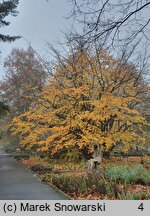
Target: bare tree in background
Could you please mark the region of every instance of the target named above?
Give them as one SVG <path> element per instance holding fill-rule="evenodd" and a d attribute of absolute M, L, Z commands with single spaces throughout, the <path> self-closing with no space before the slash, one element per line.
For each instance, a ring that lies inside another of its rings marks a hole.
<path fill-rule="evenodd" d="M 106 41 L 106 39 L 109 39 L 109 44 L 114 44 L 120 42 L 130 43 L 135 40 L 141 38 L 141 40 L 149 40 L 150 26 L 150 1 L 146 0 L 126 0 L 122 1 L 118 0 L 77 0 L 72 0 L 73 6 L 72 14 L 77 21 L 81 24 L 84 24 L 84 28 L 83 35 L 87 39 L 91 41 L 99 38 L 102 41 Z"/>
<path fill-rule="evenodd" d="M 0 88 L 1 92 L 0 95 L 3 100 L 7 102 L 7 103 L 10 107 L 12 116 L 17 115 L 27 111 L 29 106 L 36 98 L 39 92 L 41 92 L 43 87 L 45 83 L 46 77 L 47 76 L 42 64 L 36 57 L 32 48 L 30 46 L 27 50 L 19 49 L 13 49 L 11 53 L 7 58 L 5 61 L 4 65 L 5 69 L 5 75 L 4 79 L 0 82 Z"/>

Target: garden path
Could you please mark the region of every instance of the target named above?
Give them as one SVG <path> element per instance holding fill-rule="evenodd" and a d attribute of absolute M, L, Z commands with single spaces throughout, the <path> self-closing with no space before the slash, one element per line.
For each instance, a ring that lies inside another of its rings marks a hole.
<path fill-rule="evenodd" d="M 0 150 L 0 200 L 64 200 L 65 198 L 60 194 L 53 189 L 48 185 L 42 182 L 33 174 L 18 163 L 13 157 L 2 150 Z"/>

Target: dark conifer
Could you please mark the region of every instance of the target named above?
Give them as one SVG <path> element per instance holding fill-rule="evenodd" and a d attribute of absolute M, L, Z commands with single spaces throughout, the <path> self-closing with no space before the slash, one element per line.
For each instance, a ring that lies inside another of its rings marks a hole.
<path fill-rule="evenodd" d="M 6 1 L 2 1 L 4 2 L 0 3 L 0 27 L 4 27 L 9 25 L 10 23 L 10 22 L 5 20 L 5 18 L 9 15 L 13 16 L 17 16 L 18 12 L 17 13 L 16 8 L 19 2 L 19 0 L 8 0 Z M 0 41 L 7 42 L 11 42 L 17 39 L 17 38 L 21 38 L 18 36 L 13 36 L 0 34 Z"/>

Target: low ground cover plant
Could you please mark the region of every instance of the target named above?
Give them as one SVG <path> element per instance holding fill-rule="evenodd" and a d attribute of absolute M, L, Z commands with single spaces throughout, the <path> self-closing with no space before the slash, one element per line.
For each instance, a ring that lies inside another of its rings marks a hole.
<path fill-rule="evenodd" d="M 148 199 L 150 198 L 150 194 L 148 191 L 150 190 L 150 186 L 146 185 L 140 186 L 142 185 L 138 185 L 138 192 L 136 188 L 134 193 L 133 185 L 124 182 L 124 184 L 120 182 L 114 181 L 110 178 L 103 178 L 105 177 L 101 174 L 97 173 L 93 173 L 71 174 L 56 174 L 50 173 L 52 174 L 45 174 L 41 176 L 42 180 L 51 183 L 69 195 L 74 199 Z"/>
<path fill-rule="evenodd" d="M 105 172 L 105 176 L 113 181 L 117 182 L 126 183 L 137 184 L 150 185 L 150 174 L 144 169 L 142 165 L 138 165 L 134 167 L 131 167 L 127 165 L 125 166 L 116 166 L 108 167 Z"/>
<path fill-rule="evenodd" d="M 85 164 L 86 163 L 82 161 L 81 163 L 73 162 L 69 162 L 58 160 L 53 160 L 34 158 L 29 158 L 31 159 L 21 161 L 23 164 L 27 166 L 33 171 L 39 174 L 42 181 L 51 183 L 58 188 L 74 199 L 132 199 L 150 199 L 150 171 L 148 162 L 143 165 L 134 162 L 130 163 L 130 162 L 125 163 L 120 161 L 120 165 L 117 165 L 115 161 L 110 163 L 104 161 L 99 170 L 94 170 L 91 172 L 87 171 Z"/>

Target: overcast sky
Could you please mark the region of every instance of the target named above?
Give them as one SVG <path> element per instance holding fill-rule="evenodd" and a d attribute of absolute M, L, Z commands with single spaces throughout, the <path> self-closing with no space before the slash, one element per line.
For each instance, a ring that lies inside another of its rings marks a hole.
<path fill-rule="evenodd" d="M 4 74 L 3 64 L 4 60 L 14 47 L 17 48 L 26 48 L 28 45 L 27 41 L 29 41 L 34 49 L 43 54 L 46 54 L 47 47 L 46 46 L 46 41 L 54 44 L 58 41 L 63 41 L 64 36 L 62 32 L 70 28 L 71 22 L 64 18 L 69 14 L 70 9 L 70 5 L 67 0 L 48 0 L 50 1 L 42 0 L 20 0 L 20 2 L 17 9 L 19 13 L 17 17 L 10 17 L 6 19 L 11 21 L 11 24 L 7 27 L 1 29 L 1 34 L 8 34 L 13 36 L 16 35 L 21 35 L 22 38 L 11 43 L 2 43 L 1 41 L 0 48 L 1 52 L 0 57 L 0 78 L 1 80 Z"/>

